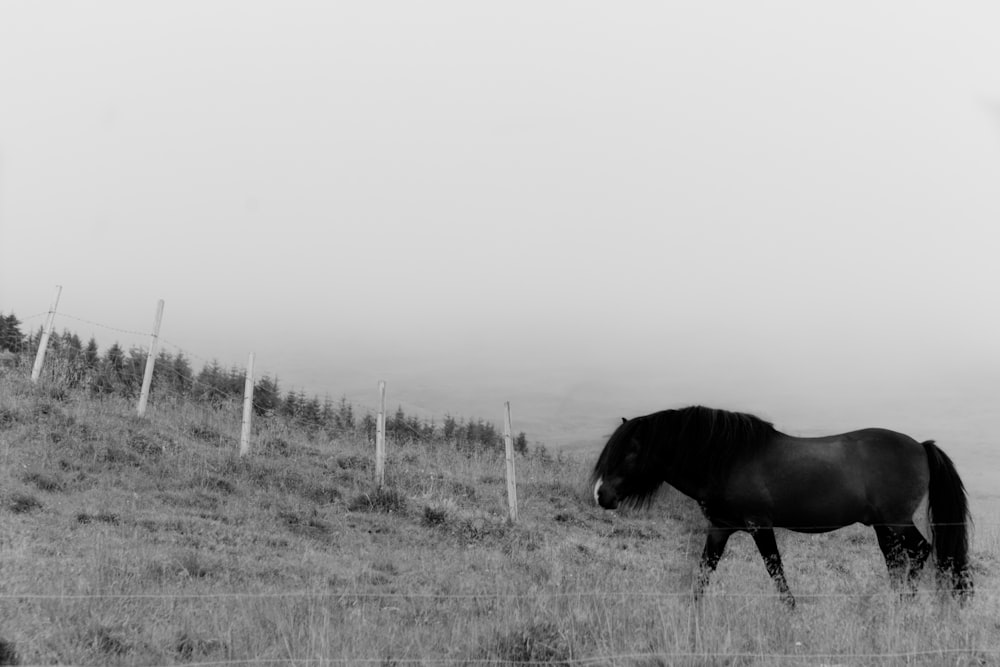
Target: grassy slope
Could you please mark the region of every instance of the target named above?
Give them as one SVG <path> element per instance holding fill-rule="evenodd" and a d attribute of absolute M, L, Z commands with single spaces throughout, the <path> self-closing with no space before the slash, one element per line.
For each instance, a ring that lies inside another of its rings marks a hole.
<path fill-rule="evenodd" d="M 890 592 L 872 531 L 857 527 L 822 536 L 779 534 L 792 589 L 800 598 L 799 610 L 789 614 L 778 605 L 749 537 L 734 537 L 708 597 L 697 607 L 689 599 L 692 570 L 702 542 L 702 522 L 689 501 L 667 493 L 648 511 L 612 514 L 593 507 L 586 487 L 587 461 L 521 458 L 517 461 L 521 521 L 506 525 L 503 458 L 413 444 L 391 447 L 387 464 L 389 493 L 374 493 L 368 442 L 312 439 L 302 432 L 258 433 L 257 442 L 268 444 L 243 461 L 234 456 L 235 417 L 190 406 L 158 406 L 142 421 L 125 404 L 95 401 L 0 374 L 0 664 L 15 651 L 23 663 L 162 664 L 257 660 L 286 664 L 385 663 L 409 659 L 469 661 L 596 661 L 583 664 L 770 664 L 786 654 L 788 663 L 941 664 L 994 664 L 1000 660 L 997 588 L 998 543 L 995 525 L 978 532 L 975 561 L 980 595 L 964 610 L 930 592 L 901 605 Z M 911 654 L 922 651 L 924 656 L 843 659 L 806 657 L 830 654 Z"/>

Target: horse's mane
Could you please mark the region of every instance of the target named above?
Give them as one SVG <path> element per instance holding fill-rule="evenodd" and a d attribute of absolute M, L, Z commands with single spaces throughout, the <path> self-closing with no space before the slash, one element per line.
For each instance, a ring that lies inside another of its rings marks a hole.
<path fill-rule="evenodd" d="M 593 479 L 603 478 L 619 470 L 627 457 L 633 456 L 634 460 L 628 466 L 632 475 L 633 491 L 631 502 L 639 504 L 648 501 L 663 481 L 665 468 L 669 467 L 689 482 L 700 486 L 725 477 L 737 456 L 756 451 L 769 439 L 778 433 L 771 423 L 753 415 L 698 406 L 662 411 L 625 421 L 611 436 L 594 468 Z"/>

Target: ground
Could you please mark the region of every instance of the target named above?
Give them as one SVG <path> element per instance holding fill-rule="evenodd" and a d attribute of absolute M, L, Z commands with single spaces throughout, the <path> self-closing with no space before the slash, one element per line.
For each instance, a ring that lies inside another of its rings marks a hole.
<path fill-rule="evenodd" d="M 463 451 L 450 444 L 390 443 L 385 487 L 374 485 L 373 449 L 364 437 L 310 433 L 273 422 L 259 424 L 250 456 L 237 456 L 239 405 L 210 410 L 191 404 L 154 404 L 142 420 L 127 403 L 89 398 L 8 373 L 0 379 L 0 664 L 164 665 L 169 664 L 584 664 L 588 665 L 841 664 L 1000 664 L 1000 605 L 997 597 L 1000 544 L 991 498 L 971 498 L 979 519 L 972 553 L 978 596 L 964 608 L 937 592 L 928 574 L 916 599 L 900 600 L 891 590 L 872 530 L 857 526 L 824 535 L 778 534 L 790 585 L 800 604 L 793 613 L 782 608 L 749 537 L 734 537 L 703 601 L 691 600 L 692 575 L 702 546 L 704 522 L 693 503 L 668 488 L 645 509 L 607 513 L 593 505 L 587 480 L 592 458 L 538 453 L 517 457 L 519 522 L 507 521 L 503 455 L 497 451 Z"/>

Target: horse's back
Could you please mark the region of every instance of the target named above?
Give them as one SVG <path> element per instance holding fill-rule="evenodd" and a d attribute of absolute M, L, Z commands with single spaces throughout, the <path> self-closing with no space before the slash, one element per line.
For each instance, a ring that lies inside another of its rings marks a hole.
<path fill-rule="evenodd" d="M 732 501 L 743 504 L 772 524 L 810 532 L 822 532 L 854 523 L 908 523 L 926 492 L 929 476 L 926 454 L 922 445 L 911 437 L 886 429 L 873 428 L 817 438 L 800 438 L 781 434 L 761 450 L 733 470 L 726 494 Z"/>

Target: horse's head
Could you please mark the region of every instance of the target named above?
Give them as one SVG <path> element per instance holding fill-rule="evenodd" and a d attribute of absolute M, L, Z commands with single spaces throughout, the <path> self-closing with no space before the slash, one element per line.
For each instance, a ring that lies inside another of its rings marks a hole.
<path fill-rule="evenodd" d="M 627 504 L 639 504 L 649 499 L 663 481 L 660 466 L 652 465 L 650 453 L 643 439 L 643 426 L 641 418 L 630 420 L 623 419 L 622 423 L 608 440 L 596 464 L 592 475 L 594 500 L 602 507 L 611 510 L 616 509 L 622 501 Z"/>

